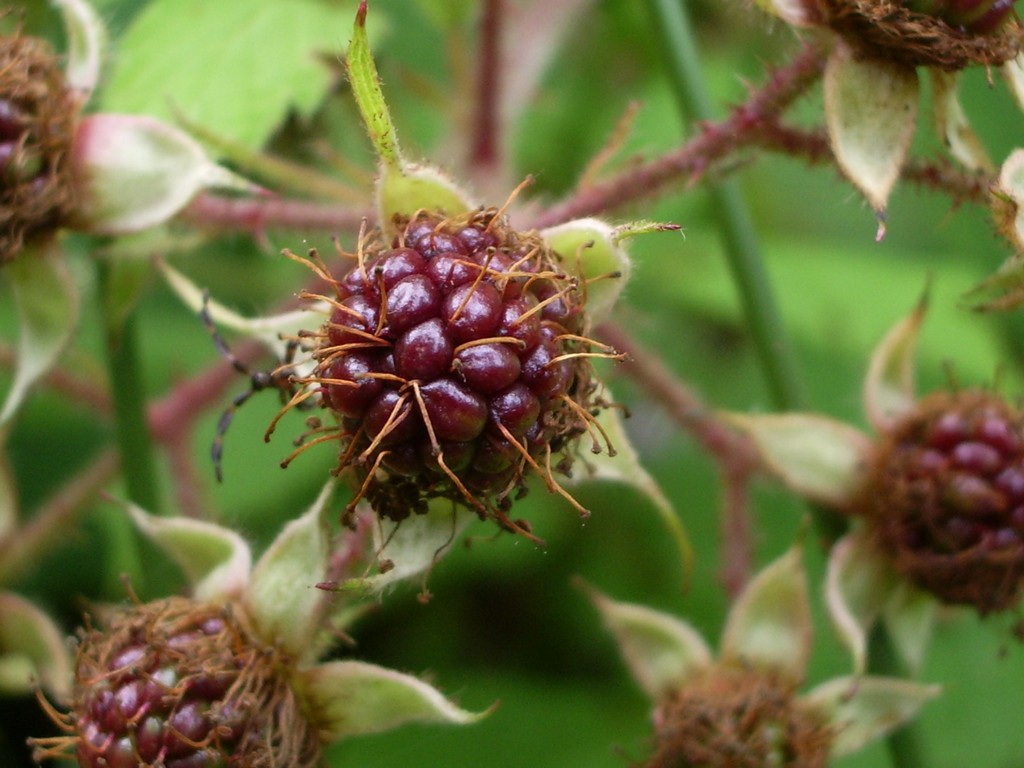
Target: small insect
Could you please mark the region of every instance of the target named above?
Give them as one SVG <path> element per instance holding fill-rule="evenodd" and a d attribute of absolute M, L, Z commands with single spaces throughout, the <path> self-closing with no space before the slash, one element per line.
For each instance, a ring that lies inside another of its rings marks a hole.
<path fill-rule="evenodd" d="M 222 460 L 224 439 L 236 411 L 254 395 L 267 389 L 276 389 L 279 393 L 282 404 L 289 402 L 297 393 L 299 385 L 295 379 L 294 358 L 301 344 L 296 340 L 289 341 L 281 364 L 270 370 L 252 370 L 233 353 L 215 325 L 209 310 L 209 291 L 204 289 L 200 317 L 218 350 L 232 365 L 238 372 L 249 378 L 249 388 L 235 397 L 219 418 L 214 439 L 211 446 L 211 456 L 217 481 L 223 482 Z M 303 401 L 298 407 L 311 406 L 311 402 Z"/>

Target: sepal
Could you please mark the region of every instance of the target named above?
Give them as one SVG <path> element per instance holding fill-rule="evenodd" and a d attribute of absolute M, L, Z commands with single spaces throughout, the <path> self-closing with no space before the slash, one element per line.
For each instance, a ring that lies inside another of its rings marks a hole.
<path fill-rule="evenodd" d="M 75 212 L 73 224 L 79 229 L 102 234 L 122 234 L 134 232 L 165 222 L 187 205 L 198 192 L 212 187 L 248 192 L 259 191 L 251 183 L 213 162 L 198 142 L 179 129 L 148 116 L 105 114 L 88 116 L 79 125 L 72 154 L 73 166 L 82 186 L 81 202 Z"/>
<path fill-rule="evenodd" d="M 641 605 L 615 601 L 580 580 L 581 585 L 599 612 L 606 627 L 615 639 L 625 662 L 633 677 L 652 700 L 658 700 L 680 687 L 699 670 L 710 666 L 712 662 L 712 651 L 697 631 L 688 624 L 672 616 Z"/>
<path fill-rule="evenodd" d="M 8 592 L 0 592 L 0 694 L 24 694 L 30 692 L 35 684 L 40 684 L 50 693 L 63 701 L 69 699 L 73 678 L 71 657 L 64 635 L 49 616 L 33 604 L 19 596 Z"/>
<path fill-rule="evenodd" d="M 0 426 L 9 422 L 28 395 L 33 385 L 54 366 L 70 339 L 77 322 L 79 305 L 76 288 L 56 240 L 51 238 L 40 243 L 36 249 L 27 249 L 19 258 L 5 266 L 3 273 L 10 284 L 19 320 L 19 337 L 14 378 L 0 414 Z"/>
<path fill-rule="evenodd" d="M 294 681 L 325 741 L 329 742 L 349 736 L 376 733 L 411 722 L 444 723 L 460 725 L 472 724 L 487 716 L 495 707 L 480 713 L 473 713 L 459 708 L 434 688 L 415 677 L 392 670 L 356 661 L 336 661 L 298 671 Z"/>
<path fill-rule="evenodd" d="M 374 527 L 374 550 L 379 561 L 386 566 L 378 574 L 347 580 L 336 587 L 342 590 L 378 594 L 393 584 L 429 571 L 449 550 L 464 528 L 477 517 L 474 512 L 443 499 L 435 499 L 428 502 L 428 513 L 414 515 L 400 522 L 382 521 Z"/>
<path fill-rule="evenodd" d="M 381 89 L 379 77 L 373 60 L 366 29 L 366 3 L 362 2 L 356 16 L 352 39 L 346 57 L 346 67 L 353 94 L 370 138 L 378 157 L 379 171 L 376 190 L 379 225 L 387 234 L 394 234 L 393 215 L 398 214 L 409 215 L 420 209 L 442 212 L 449 216 L 465 213 L 477 207 L 469 195 L 454 181 L 433 167 L 407 162 L 402 154 L 396 130 Z"/>
<path fill-rule="evenodd" d="M 246 608 L 258 632 L 269 642 L 278 644 L 298 659 L 315 647 L 314 640 L 319 630 L 325 605 L 325 594 L 314 586 L 322 577 L 327 565 L 330 536 L 326 512 L 336 484 L 333 478 L 322 490 L 310 508 L 299 518 L 288 523 L 260 558 L 253 569 L 245 595 Z"/>
<path fill-rule="evenodd" d="M 814 414 L 793 413 L 777 415 L 725 414 L 728 421 L 751 437 L 766 468 L 794 491 L 814 501 L 838 508 L 845 507 L 861 481 L 864 463 L 872 444 L 869 437 L 857 429 L 838 421 Z"/>
<path fill-rule="evenodd" d="M 67 62 L 65 69 L 65 76 L 69 85 L 78 92 L 83 103 L 87 100 L 98 85 L 107 41 L 107 35 L 104 25 L 92 7 L 84 0 L 53 0 L 54 4 L 62 11 L 68 41 Z"/>
<path fill-rule="evenodd" d="M 919 82 L 914 68 L 875 59 L 858 59 L 846 45 L 839 44 L 828 59 L 824 76 L 824 87 L 827 128 L 833 152 L 842 171 L 859 188 L 875 211 L 879 224 L 876 240 L 884 236 L 887 201 L 908 153 L 915 126 L 919 93 Z"/>
<path fill-rule="evenodd" d="M 867 744 L 886 735 L 915 716 L 923 704 L 940 694 L 941 688 L 935 685 L 925 685 L 902 679 L 852 676 L 834 679 L 820 685 L 807 694 L 803 701 L 824 714 L 835 728 L 835 734 L 831 749 L 832 758 L 836 758 L 855 752 Z"/>
<path fill-rule="evenodd" d="M 870 358 L 863 391 L 863 406 L 869 422 L 878 432 L 884 432 L 913 410 L 915 402 L 914 367 L 914 357 L 918 336 L 927 311 L 928 297 L 926 293 L 912 312 L 891 328 L 875 348 Z"/>
<path fill-rule="evenodd" d="M 137 528 L 162 548 L 179 565 L 192 588 L 194 598 L 201 602 L 240 598 L 248 585 L 251 567 L 251 552 L 249 546 L 236 532 L 209 522 L 183 517 L 157 517 L 132 504 L 122 503 L 123 508 L 128 512 Z"/>
<path fill-rule="evenodd" d="M 586 472 L 576 474 L 563 482 L 569 487 L 593 480 L 615 482 L 629 486 L 639 493 L 652 505 L 679 553 L 684 580 L 688 580 L 692 568 L 693 552 L 688 534 L 673 505 L 657 482 L 644 467 L 626 430 L 619 408 L 604 408 L 596 417 L 596 424 L 611 449 L 601 451 L 599 445 L 589 454 L 581 454 L 581 463 L 585 464 Z M 605 387 L 605 397 L 614 401 L 609 391 Z"/>
<path fill-rule="evenodd" d="M 793 681 L 802 681 L 811 651 L 812 627 L 806 579 L 802 563 L 802 548 L 797 544 L 781 557 L 760 571 L 746 586 L 729 612 L 721 643 L 721 659 L 726 662 L 782 671 Z"/>

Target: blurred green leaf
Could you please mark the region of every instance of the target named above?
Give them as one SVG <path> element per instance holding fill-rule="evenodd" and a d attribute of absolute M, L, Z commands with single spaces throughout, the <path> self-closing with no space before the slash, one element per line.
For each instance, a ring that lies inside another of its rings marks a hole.
<path fill-rule="evenodd" d="M 357 3 L 352 0 L 250 0 L 243 2 L 209 2 L 205 0 L 155 0 L 136 16 L 118 44 L 114 70 L 102 100 L 105 111 L 147 113 L 171 120 L 178 109 L 190 120 L 252 147 L 262 145 L 291 108 L 306 117 L 321 101 L 336 76 L 329 62 L 341 55 Z"/>

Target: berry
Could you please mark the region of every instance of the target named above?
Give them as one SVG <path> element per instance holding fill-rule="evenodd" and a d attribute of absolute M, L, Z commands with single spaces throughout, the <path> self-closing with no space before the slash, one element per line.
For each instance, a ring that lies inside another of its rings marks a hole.
<path fill-rule="evenodd" d="M 586 430 L 600 404 L 591 368 L 592 343 L 586 337 L 587 317 L 576 281 L 562 270 L 559 257 L 534 233 L 513 231 L 495 208 L 450 218 L 422 211 L 398 223 L 400 234 L 388 244 L 377 235 L 363 240 L 350 268 L 333 282 L 334 296 L 323 297 L 332 309 L 322 329 L 313 335 L 316 366 L 311 378 L 322 393 L 322 404 L 336 414 L 341 445 L 340 470 L 350 471 L 361 488 L 348 510 L 365 497 L 379 514 L 396 521 L 426 510 L 429 499 L 444 498 L 466 505 L 512 530 L 524 530 L 505 516 L 528 471 L 540 472 L 549 489 L 570 497 L 556 484 L 550 468 L 568 472 L 572 439 Z"/>
<path fill-rule="evenodd" d="M 940 392 L 926 398 L 882 439 L 869 466 L 868 477 L 854 508 L 865 516 L 876 539 L 910 580 L 948 603 L 975 605 L 982 612 L 1004 609 L 1017 601 L 1024 576 L 1024 416 L 991 393 L 966 390 L 952 394 Z"/>
<path fill-rule="evenodd" d="M 171 598 L 115 612 L 106 631 L 90 629 L 83 633 L 77 655 L 72 710 L 64 715 L 53 713 L 68 736 L 34 740 L 36 760 L 75 755 L 81 768 L 269 768 L 280 765 L 311 768 L 320 762 L 319 741 L 281 672 L 287 661 L 277 652 L 255 643 L 244 625 L 225 607 L 199 604 L 183 598 Z"/>
<path fill-rule="evenodd" d="M 70 157 L 76 119 L 77 105 L 52 52 L 44 40 L 15 34 L 0 37 L 0 263 L 12 260 L 29 237 L 56 229 L 74 208 L 75 188 L 70 167 Z"/>

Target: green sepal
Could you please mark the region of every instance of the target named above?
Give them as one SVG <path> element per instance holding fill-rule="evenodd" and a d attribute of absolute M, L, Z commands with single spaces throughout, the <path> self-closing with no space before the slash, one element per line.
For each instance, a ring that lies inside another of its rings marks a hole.
<path fill-rule="evenodd" d="M 600 444 L 595 443 L 596 450 L 579 454 L 587 472 L 579 472 L 563 482 L 570 487 L 593 480 L 621 483 L 635 489 L 651 504 L 679 553 L 682 582 L 688 583 L 693 561 L 693 551 L 687 531 L 678 513 L 657 482 L 644 467 L 626 431 L 619 408 L 604 408 L 596 417 L 596 424 L 609 444 L 602 449 Z M 615 401 L 606 387 L 604 397 Z"/>
<path fill-rule="evenodd" d="M 372 55 L 366 28 L 366 3 L 362 2 L 357 13 L 352 38 L 346 57 L 346 66 L 353 94 L 379 161 L 376 195 L 379 224 L 387 234 L 393 234 L 393 218 L 395 214 L 410 215 L 421 209 L 441 212 L 446 215 L 453 216 L 473 210 L 478 205 L 456 183 L 438 170 L 429 166 L 408 163 L 402 155 L 396 130 L 381 88 L 380 81 Z"/>
<path fill-rule="evenodd" d="M 325 607 L 325 593 L 314 586 L 322 580 L 327 566 L 330 535 L 326 514 L 336 484 L 333 479 L 327 483 L 310 508 L 299 518 L 288 523 L 254 566 L 245 595 L 247 611 L 256 629 L 266 641 L 277 644 L 297 659 L 317 650 L 313 642 L 319 630 Z"/>
<path fill-rule="evenodd" d="M 92 7 L 84 0 L 53 0 L 54 4 L 62 11 L 68 42 L 65 75 L 68 84 L 80 93 L 81 101 L 86 101 L 98 85 L 107 41 L 107 35 L 104 25 Z"/>
<path fill-rule="evenodd" d="M 49 239 L 22 252 L 16 260 L 3 268 L 3 275 L 10 284 L 19 320 L 19 337 L 14 378 L 0 414 L 0 426 L 7 424 L 24 401 L 33 385 L 53 367 L 70 340 L 77 323 L 79 306 L 76 287 L 56 240 Z"/>
<path fill-rule="evenodd" d="M 765 467 L 794 491 L 812 500 L 837 508 L 846 506 L 861 482 L 864 463 L 872 444 L 867 435 L 844 423 L 814 414 L 791 413 L 775 415 L 724 414 L 725 418 L 752 438 Z"/>
<path fill-rule="evenodd" d="M 697 672 L 712 664 L 712 651 L 697 631 L 687 623 L 673 616 L 641 605 L 615 601 L 580 580 L 579 582 L 598 610 L 607 629 L 614 637 L 625 662 L 632 675 L 651 700 L 658 701 L 671 692 L 678 689 Z"/>
<path fill-rule="evenodd" d="M 430 571 L 443 556 L 448 553 L 463 529 L 478 517 L 475 512 L 443 499 L 435 499 L 428 502 L 428 513 L 414 515 L 398 523 L 383 521 L 374 527 L 374 550 L 380 563 L 387 565 L 379 573 L 369 576 L 349 579 L 336 586 L 338 590 L 378 594 L 393 584 Z"/>
<path fill-rule="evenodd" d="M 434 688 L 415 677 L 389 669 L 357 661 L 336 661 L 297 671 L 292 680 L 324 740 L 330 742 L 346 737 L 380 732 L 413 722 L 463 725 L 475 723 L 492 712 L 494 707 L 479 714 L 460 709 Z"/>
<path fill-rule="evenodd" d="M 759 572 L 745 587 L 730 610 L 724 630 L 720 649 L 722 661 L 781 671 L 794 681 L 802 681 L 811 650 L 812 630 L 807 584 L 802 561 L 802 548 L 796 544 L 782 556 Z"/>
<path fill-rule="evenodd" d="M 872 352 L 863 388 L 863 406 L 869 421 L 877 431 L 884 432 L 912 411 L 915 405 L 914 358 L 918 336 L 927 311 L 928 297 L 927 292 L 920 300 L 913 311 L 894 325 L 886 334 Z"/>
<path fill-rule="evenodd" d="M 835 758 L 853 753 L 869 743 L 882 737 L 913 718 L 924 704 L 942 691 L 939 686 L 921 684 L 903 679 L 851 676 L 827 681 L 806 694 L 802 701 L 824 715 L 835 730 L 830 754 Z"/>
<path fill-rule="evenodd" d="M 249 546 L 236 532 L 210 522 L 182 517 L 157 517 L 130 503 L 119 502 L 131 518 L 137 528 L 156 543 L 178 564 L 192 588 L 193 597 L 198 601 L 218 602 L 223 600 L 241 598 L 248 585 L 251 568 L 251 552 Z"/>
<path fill-rule="evenodd" d="M 915 68 L 878 59 L 858 57 L 846 44 L 839 44 L 829 57 L 824 74 L 825 109 L 828 132 L 833 152 L 842 171 L 861 191 L 876 213 L 879 225 L 876 240 L 884 235 L 888 196 L 898 178 L 909 149 L 916 122 L 919 84 Z"/>
<path fill-rule="evenodd" d="M 213 162 L 197 142 L 179 129 L 148 116 L 105 114 L 88 116 L 79 125 L 72 157 L 73 164 L 83 183 L 82 198 L 74 213 L 72 225 L 85 231 L 106 234 L 122 234 L 136 232 L 165 222 L 187 205 L 198 192 L 211 187 L 254 193 L 259 189 L 246 180 Z"/>
<path fill-rule="evenodd" d="M 20 596 L 7 592 L 0 592 L 0 693 L 19 695 L 31 692 L 35 684 L 40 684 L 51 694 L 63 702 L 69 701 L 73 679 L 72 662 L 65 635 L 45 612 Z"/>

